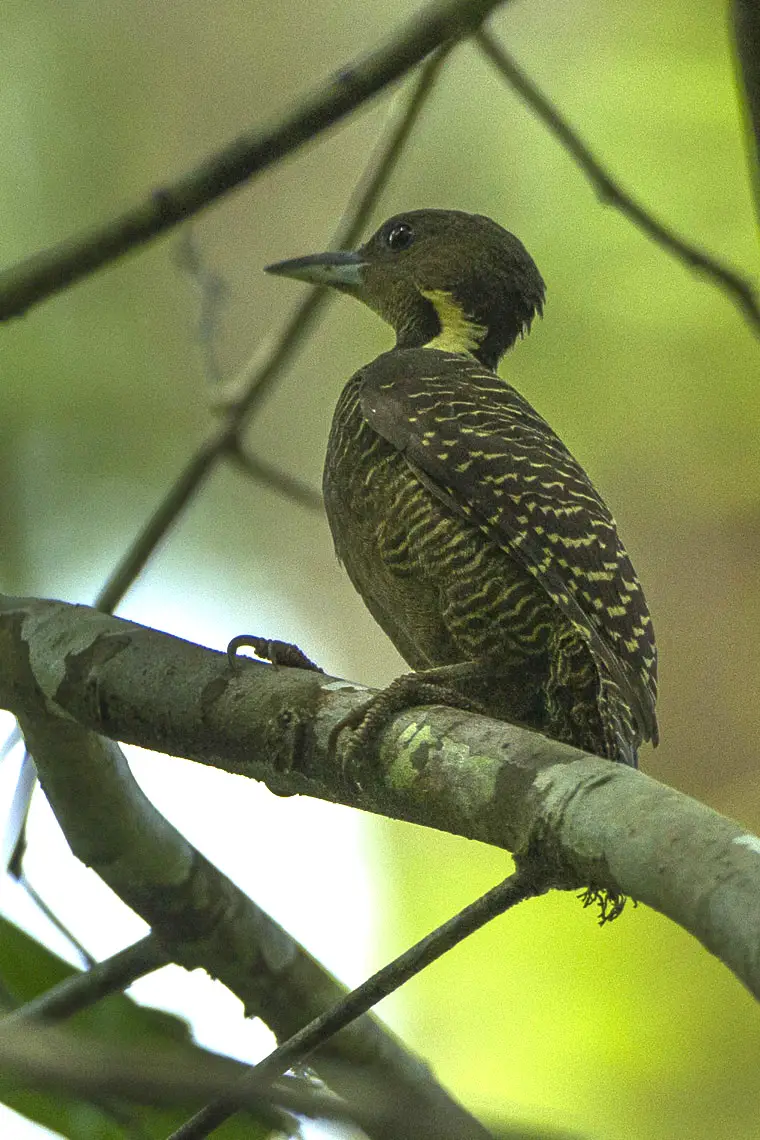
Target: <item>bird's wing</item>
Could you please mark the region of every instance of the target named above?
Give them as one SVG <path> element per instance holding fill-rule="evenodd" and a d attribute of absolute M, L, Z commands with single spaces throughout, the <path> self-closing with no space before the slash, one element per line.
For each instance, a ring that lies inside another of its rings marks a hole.
<path fill-rule="evenodd" d="M 548 425 L 521 395 L 473 358 L 426 349 L 387 352 L 362 370 L 361 412 L 372 428 L 402 453 L 423 483 L 458 515 L 479 526 L 516 560 L 523 564 L 582 635 L 617 684 L 635 716 L 644 739 L 657 740 L 656 703 L 656 655 L 652 623 L 641 588 L 610 513 L 579 464 Z"/>

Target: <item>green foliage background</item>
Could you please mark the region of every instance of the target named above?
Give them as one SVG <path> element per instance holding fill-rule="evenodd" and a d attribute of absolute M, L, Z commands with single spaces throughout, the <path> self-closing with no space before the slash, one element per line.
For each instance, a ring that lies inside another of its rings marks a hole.
<path fill-rule="evenodd" d="M 471 47 L 452 59 L 376 218 L 430 204 L 489 213 L 525 240 L 549 284 L 546 318 L 506 361 L 502 371 L 536 404 L 584 464 L 615 511 L 655 615 L 662 661 L 661 748 L 642 757 L 646 771 L 760 828 L 760 777 L 758 773 L 760 396 L 757 341 L 730 302 L 601 204 L 574 165 Z M 490 1119 L 516 1117 L 607 1138 L 758 1136 L 760 1016 L 742 987 L 689 937 L 642 907 L 600 932 L 574 899 L 553 896 L 497 921 L 388 1001 L 381 1011 L 467 1104 Z M 410 10 L 401 0 L 322 0 L 320 4 L 128 0 L 118 5 L 6 0 L 0 31 L 0 139 L 0 260 L 3 265 L 109 215 L 188 167 L 242 130 L 277 116 L 312 85 L 388 33 Z M 208 398 L 193 327 L 196 297 L 176 268 L 175 239 L 164 239 L 0 330 L 0 588 L 88 601 L 204 432 Z M 624 184 L 673 227 L 753 275 L 758 253 L 730 52 L 726 5 L 716 0 L 526 2 L 500 10 L 492 27 Z M 295 640 L 331 671 L 380 685 L 403 668 L 335 563 L 325 523 L 225 470 L 217 475 L 147 571 L 193 608 L 209 602 L 226 613 L 230 634 L 246 629 Z M 202 217 L 196 231 L 206 257 L 230 285 L 220 351 L 229 375 L 292 308 L 298 287 L 262 276 L 263 263 L 324 248 L 391 104 L 387 96 Z M 262 454 L 317 485 L 331 412 L 344 378 L 391 342 L 373 316 L 341 298 L 252 428 L 249 442 Z M 502 876 L 507 862 L 499 852 L 412 827 L 370 820 L 384 911 L 377 966 Z M 263 600 L 277 627 L 261 629 Z"/>
<path fill-rule="evenodd" d="M 61 1090 L 23 1088 L 14 1080 L 0 1076 L 0 1103 L 72 1140 L 119 1140 L 125 1136 L 141 1140 L 160 1140 L 179 1127 L 200 1105 L 196 1103 L 161 1109 L 129 1104 L 117 1098 L 102 1096 L 99 1100 L 85 1101 Z M 124 994 L 115 994 L 65 1021 L 66 1031 L 85 1045 L 94 1039 L 100 1046 L 142 1049 L 146 1058 L 156 1056 L 171 1060 L 176 1069 L 199 1060 L 199 1052 L 184 1021 L 162 1012 L 138 1006 Z M 16 1007 L 71 976 L 75 972 L 57 957 L 4 919 L 0 919 L 0 946 L 2 950 L 2 983 L 0 1005 L 3 1009 Z M 266 1140 L 272 1129 L 248 1115 L 238 1114 L 215 1131 L 216 1140 Z"/>

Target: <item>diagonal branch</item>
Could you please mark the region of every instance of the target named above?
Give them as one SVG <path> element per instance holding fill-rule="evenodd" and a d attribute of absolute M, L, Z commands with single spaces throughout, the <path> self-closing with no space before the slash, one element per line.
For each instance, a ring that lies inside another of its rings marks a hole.
<path fill-rule="evenodd" d="M 326 287 L 309 291 L 274 341 L 262 345 L 231 385 L 236 395 L 226 406 L 224 420 L 214 428 L 189 461 L 112 573 L 98 596 L 97 607 L 106 611 L 114 609 L 144 567 L 155 550 L 209 476 L 221 457 L 235 456 L 241 430 L 298 351 L 302 342 L 326 306 L 330 293 Z M 358 238 L 393 172 L 445 61 L 449 48 L 444 46 L 424 65 L 395 127 L 372 156 L 354 192 L 335 237 L 335 245 L 353 245 Z"/>
<path fill-rule="evenodd" d="M 306 483 L 245 450 L 240 443 L 239 438 L 235 437 L 228 451 L 228 456 L 240 470 L 271 489 L 278 491 L 291 501 L 311 511 L 321 511 L 323 504 L 321 494 Z"/>
<path fill-rule="evenodd" d="M 745 96 L 742 106 L 746 129 L 750 178 L 754 193 L 757 218 L 760 223 L 760 8 L 756 0 L 733 0 L 731 7 L 738 79 Z"/>
<path fill-rule="evenodd" d="M 196 339 L 202 355 L 204 374 L 209 385 L 219 385 L 223 379 L 223 370 L 217 358 L 217 345 L 221 319 L 230 296 L 230 288 L 224 277 L 206 264 L 195 227 L 188 224 L 182 228 L 176 245 L 175 260 L 178 267 L 195 286 L 198 294 L 198 311 L 196 331 Z"/>
<path fill-rule="evenodd" d="M 246 1067 L 233 1059 L 212 1054 L 195 1045 L 191 1054 L 179 1049 L 147 1052 L 144 1045 L 114 1045 L 103 1040 L 91 1041 L 72 1031 L 6 1024 L 0 1025 L 0 1074 L 32 1087 L 49 1088 L 94 1099 L 96 1103 L 115 1097 L 141 1105 L 188 1106 L 215 1095 L 235 1098 L 237 1108 L 253 1111 L 262 1129 L 286 1126 L 290 1136 L 293 1119 L 283 1120 L 282 1109 L 316 1118 L 333 1119 L 351 1123 L 355 1120 L 342 1100 L 299 1078 L 287 1078 L 269 1087 L 265 1092 L 248 1090 L 241 1079 Z"/>
<path fill-rule="evenodd" d="M 205 375 L 209 390 L 214 389 L 211 407 L 226 412 L 233 402 L 225 392 L 219 400 L 218 394 L 222 387 L 223 373 L 217 357 L 220 321 L 229 293 L 229 288 L 225 280 L 205 262 L 197 237 L 191 225 L 182 227 L 177 250 L 177 263 L 196 286 L 199 296 L 199 309 L 197 323 L 197 341 L 202 354 Z M 238 434 L 231 441 L 225 456 L 242 472 L 253 480 L 305 509 L 318 511 L 322 509 L 322 496 L 307 484 L 247 450 Z"/>
<path fill-rule="evenodd" d="M 166 965 L 172 959 L 154 935 L 150 934 L 109 958 L 93 964 L 85 971 L 70 975 L 53 987 L 22 1005 L 2 1019 L 3 1030 L 11 1025 L 35 1021 L 54 1022 L 61 1021 L 95 1004 L 108 995 L 123 991 L 138 979 Z"/>
<path fill-rule="evenodd" d="M 45 250 L 0 273 L 0 320 L 20 315 L 34 304 L 58 292 L 177 225 L 318 136 L 405 73 L 447 41 L 461 38 L 473 32 L 494 8 L 508 0 L 437 0 L 410 19 L 385 46 L 373 51 L 342 70 L 270 129 L 245 134 L 177 181 L 154 191 L 147 199 L 104 226 Z"/>
<path fill-rule="evenodd" d="M 508 83 L 556 136 L 562 145 L 591 181 L 602 201 L 618 209 L 658 245 L 696 272 L 704 275 L 727 294 L 742 312 L 755 333 L 760 336 L 760 302 L 757 289 L 753 283 L 691 243 L 687 242 L 660 221 L 623 189 L 595 157 L 589 148 L 541 91 L 487 30 L 481 29 L 475 37 L 479 47 Z"/>
<path fill-rule="evenodd" d="M 545 888 L 527 874 L 517 871 L 369 978 L 335 1005 L 280 1045 L 243 1078 L 240 1087 L 248 1092 L 264 1091 L 273 1080 L 307 1058 L 312 1052 L 418 973 L 491 920 L 521 902 L 542 893 Z M 235 1102 L 222 1097 L 202 1110 L 172 1134 L 169 1140 L 202 1140 L 237 1110 Z"/>

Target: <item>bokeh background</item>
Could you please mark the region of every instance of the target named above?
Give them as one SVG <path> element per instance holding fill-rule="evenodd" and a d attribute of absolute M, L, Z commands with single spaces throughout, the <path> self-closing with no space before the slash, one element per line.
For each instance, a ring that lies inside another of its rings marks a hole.
<path fill-rule="evenodd" d="M 645 771 L 759 829 L 760 531 L 760 394 L 757 339 L 729 301 L 602 204 L 564 152 L 471 46 L 464 46 L 450 61 L 375 218 L 431 204 L 487 213 L 520 235 L 549 284 L 545 318 L 505 361 L 501 371 L 539 408 L 583 463 L 613 509 L 651 603 L 661 654 L 661 746 L 641 756 Z M 690 937 L 642 906 L 601 931 L 575 899 L 556 894 L 496 921 L 383 1004 L 380 1012 L 462 1100 L 485 1119 L 547 1124 L 606 1139 L 758 1137 L 760 1015 L 741 985 Z M 410 12 L 401 0 L 202 2 L 5 0 L 0 28 L 0 263 L 4 265 L 113 214 L 253 125 L 274 119 L 323 78 L 383 38 Z M 176 234 L 151 245 L 0 330 L 0 589 L 89 601 L 206 431 L 213 401 L 197 333 L 198 289 L 178 268 Z M 753 276 L 758 250 L 724 0 L 524 1 L 499 10 L 491 27 L 621 181 L 676 230 Z M 278 799 L 243 781 L 165 758 L 135 756 L 135 771 L 167 815 L 346 982 L 355 982 L 505 875 L 502 851 L 324 804 Z M 118 612 L 218 647 L 243 630 L 294 641 L 331 672 L 381 686 L 404 666 L 368 615 L 333 556 L 326 521 L 227 468 L 219 470 L 161 548 Z M 302 286 L 262 275 L 264 263 L 325 248 L 367 156 L 393 113 L 394 91 L 197 219 L 194 240 L 229 290 L 216 345 L 223 372 L 230 377 L 291 312 Z M 390 333 L 369 313 L 338 297 L 247 435 L 251 449 L 317 488 L 331 413 L 345 377 L 390 344 Z M 28 874 L 95 955 L 109 954 L 141 933 L 143 926 L 67 855 L 41 801 L 32 814 Z M 200 1039 L 249 1057 L 267 1045 L 220 986 L 170 974 L 136 991 L 189 1011 Z M 10 882 L 0 887 L 2 909 L 70 955 Z M 2 1135 L 26 1137 L 27 1126 L 9 1114 Z"/>

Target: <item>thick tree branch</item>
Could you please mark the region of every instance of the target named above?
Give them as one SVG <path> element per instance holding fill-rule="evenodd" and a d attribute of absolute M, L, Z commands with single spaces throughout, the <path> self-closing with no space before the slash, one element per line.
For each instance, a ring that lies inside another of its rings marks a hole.
<path fill-rule="evenodd" d="M 314 138 L 415 66 L 427 55 L 447 41 L 460 38 L 472 32 L 503 0 L 437 0 L 408 21 L 386 45 L 370 53 L 340 72 L 272 127 L 244 135 L 173 183 L 155 190 L 146 200 L 105 225 L 43 251 L 0 273 L 0 321 L 23 313 L 34 304 L 54 294 L 177 225 Z"/>
<path fill-rule="evenodd" d="M 144 1105 L 193 1105 L 213 1097 L 226 1096 L 239 1108 L 247 1108 L 270 1127 L 276 1127 L 282 1120 L 272 1113 L 273 1106 L 316 1118 L 331 1118 L 350 1122 L 354 1120 L 345 1103 L 334 1096 L 297 1078 L 287 1078 L 267 1088 L 252 1090 L 245 1081 L 248 1070 L 241 1062 L 209 1053 L 196 1046 L 192 1052 L 182 1049 L 146 1052 L 145 1046 L 115 1046 L 104 1041 L 88 1042 L 79 1034 L 59 1029 L 46 1029 L 3 1022 L 0 1028 L 0 1072 L 33 1087 L 57 1088 L 69 1095 L 74 1093 L 91 1098 L 114 1097 Z"/>
<path fill-rule="evenodd" d="M 131 623 L 63 603 L 7 599 L 0 608 L 0 703 L 18 714 L 34 745 L 46 716 L 66 717 L 89 730 L 266 781 L 277 792 L 310 794 L 496 844 L 530 861 L 558 889 L 586 887 L 634 896 L 678 922 L 732 969 L 757 997 L 760 990 L 760 840 L 703 805 L 636 772 L 508 724 L 446 708 L 413 709 L 396 717 L 385 731 L 379 755 L 369 758 L 360 787 L 344 780 L 340 757 L 330 756 L 327 743 L 333 725 L 368 695 L 353 685 L 305 670 L 277 668 L 247 660 L 231 671 L 226 656 Z M 112 786 L 85 773 L 73 792 L 74 773 L 62 774 L 76 758 L 65 754 L 66 733 L 46 727 L 45 751 L 62 753 L 45 778 L 61 787 L 58 811 L 70 840 L 82 823 L 84 798 L 95 825 L 97 804 L 114 798 Z M 155 865 L 163 877 L 186 856 L 158 862 L 144 852 L 142 865 Z M 74 797 L 70 810 L 78 819 L 66 822 L 66 797 Z M 157 829 L 157 843 L 166 842 L 164 825 Z"/>

